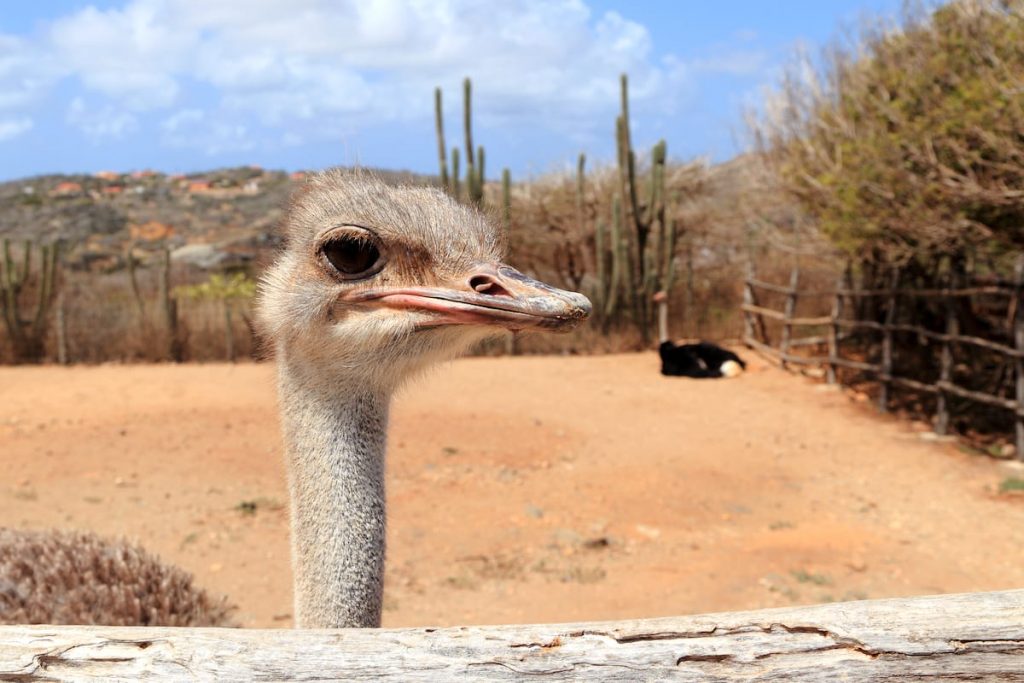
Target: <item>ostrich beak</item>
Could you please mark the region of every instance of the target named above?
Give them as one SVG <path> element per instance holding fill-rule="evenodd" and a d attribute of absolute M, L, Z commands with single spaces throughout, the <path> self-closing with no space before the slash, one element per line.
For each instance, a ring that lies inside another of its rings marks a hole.
<path fill-rule="evenodd" d="M 435 287 L 402 287 L 365 290 L 354 295 L 353 300 L 363 303 L 373 302 L 395 309 L 414 310 L 434 314 L 422 327 L 433 327 L 443 325 L 492 325 L 514 330 L 533 329 L 568 333 L 589 316 L 593 307 L 585 295 L 556 288 L 531 278 L 503 263 L 477 264 L 461 277 Z"/>

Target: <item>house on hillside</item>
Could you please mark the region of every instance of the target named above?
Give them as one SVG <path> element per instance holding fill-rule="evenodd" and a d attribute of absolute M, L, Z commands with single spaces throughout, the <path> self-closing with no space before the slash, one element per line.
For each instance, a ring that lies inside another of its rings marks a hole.
<path fill-rule="evenodd" d="M 83 189 L 80 183 L 69 181 L 64 181 L 57 184 L 49 193 L 50 197 L 65 198 L 77 197 L 83 195 Z"/>
<path fill-rule="evenodd" d="M 110 171 L 100 171 L 93 174 L 95 178 L 107 181 L 115 181 L 121 179 L 121 174 L 116 172 Z"/>

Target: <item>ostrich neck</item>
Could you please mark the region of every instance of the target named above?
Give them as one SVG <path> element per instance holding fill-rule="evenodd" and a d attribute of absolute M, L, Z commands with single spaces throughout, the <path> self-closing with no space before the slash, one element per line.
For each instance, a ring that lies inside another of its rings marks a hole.
<path fill-rule="evenodd" d="M 384 459 L 390 394 L 350 383 L 326 380 L 322 371 L 289 356 L 285 349 L 279 355 L 279 399 L 281 407 L 291 502 L 291 533 L 296 627 L 307 628 L 371 627 L 380 626 L 383 587 L 386 517 L 385 512 Z"/>

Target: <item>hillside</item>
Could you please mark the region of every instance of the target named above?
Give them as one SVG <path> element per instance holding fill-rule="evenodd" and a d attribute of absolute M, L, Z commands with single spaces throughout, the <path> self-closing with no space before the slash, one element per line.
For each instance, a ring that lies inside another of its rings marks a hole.
<path fill-rule="evenodd" d="M 167 175 L 146 170 L 128 173 L 102 172 L 91 175 L 47 175 L 0 183 L 0 239 L 22 240 L 29 239 L 39 242 L 64 241 L 67 264 L 75 270 L 112 271 L 122 268 L 128 246 L 133 245 L 139 258 L 145 260 L 146 253 L 166 245 L 173 249 L 173 258 L 205 269 L 243 264 L 257 257 L 262 249 L 276 245 L 275 227 L 287 198 L 306 173 L 270 171 L 250 166 L 187 175 Z M 427 182 L 429 178 L 405 172 L 374 171 L 390 182 Z"/>

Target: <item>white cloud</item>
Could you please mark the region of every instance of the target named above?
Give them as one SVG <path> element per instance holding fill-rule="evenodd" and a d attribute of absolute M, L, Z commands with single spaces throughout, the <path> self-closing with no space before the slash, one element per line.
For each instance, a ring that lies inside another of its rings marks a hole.
<path fill-rule="evenodd" d="M 47 52 L 37 45 L 16 36 L 0 34 L 0 111 L 23 110 L 32 106 L 40 96 L 48 90 L 60 75 L 61 70 Z"/>
<path fill-rule="evenodd" d="M 691 68 L 698 72 L 725 74 L 736 76 L 744 76 L 755 75 L 763 71 L 769 63 L 767 54 L 759 50 L 742 50 L 726 51 L 707 57 L 695 59 L 690 64 Z"/>
<path fill-rule="evenodd" d="M 197 109 L 185 109 L 177 112 L 161 122 L 161 129 L 168 135 L 175 135 L 184 129 L 202 123 L 205 118 L 204 111 Z"/>
<path fill-rule="evenodd" d="M 93 141 L 98 141 L 104 138 L 122 138 L 131 133 L 135 132 L 139 126 L 137 118 L 130 112 L 118 110 L 109 103 L 97 109 L 90 108 L 81 97 L 75 97 L 69 106 L 66 116 L 66 121 L 70 124 L 81 130 Z"/>
<path fill-rule="evenodd" d="M 224 152 L 248 150 L 254 148 L 255 144 L 246 126 L 241 123 L 209 118 L 204 111 L 197 109 L 183 109 L 163 120 L 160 125 L 162 133 L 161 139 L 164 144 L 173 147 L 197 148 L 210 155 L 216 155 Z"/>
<path fill-rule="evenodd" d="M 245 2 L 212 2 L 208 0 L 127 0 L 117 7 L 101 9 L 90 6 L 58 18 L 31 39 L 0 35 L 0 113 L 25 114 L 58 79 L 70 77 L 79 88 L 65 118 L 93 140 L 122 137 L 138 129 L 149 111 L 163 117 L 159 139 L 166 145 L 201 149 L 211 153 L 250 148 L 258 138 L 268 145 L 343 139 L 369 124 L 421 121 L 431 116 L 433 87 L 443 85 L 449 126 L 459 127 L 462 77 L 473 77 L 475 114 L 483 126 L 535 127 L 585 140 L 590 136 L 605 138 L 619 103 L 618 74 L 628 72 L 633 111 L 668 117 L 696 97 L 698 80 L 707 74 L 752 75 L 763 69 L 767 58 L 755 49 L 753 32 L 740 32 L 731 45 L 718 46 L 700 59 L 682 60 L 670 54 L 655 55 L 648 29 L 612 11 L 595 15 L 583 0 L 249 0 Z"/>
<path fill-rule="evenodd" d="M 180 31 L 166 14 L 167 4 L 158 0 L 136 0 L 124 8 L 101 11 L 89 6 L 77 13 L 57 20 L 50 28 L 49 37 L 53 52 L 62 63 L 67 64 L 89 89 L 108 95 L 126 106 L 141 110 L 166 106 L 173 102 L 179 91 L 178 79 L 186 70 L 200 36 L 196 31 Z"/>
<path fill-rule="evenodd" d="M 0 142 L 12 139 L 32 129 L 34 124 L 31 118 L 25 117 L 13 119 L 0 119 Z"/>
<path fill-rule="evenodd" d="M 311 0 L 211 3 L 206 0 L 133 0 L 121 8 L 100 10 L 90 7 L 55 21 L 48 32 L 54 52 L 89 88 L 132 110 L 166 108 L 179 100 L 187 79 L 217 87 L 225 111 L 254 115 L 265 125 L 286 127 L 290 122 L 345 117 L 349 125 L 429 116 L 432 86 L 443 83 L 453 99 L 463 75 L 471 75 L 478 89 L 478 112 L 482 117 L 521 117 L 532 112 L 562 121 L 569 129 L 598 110 L 615 108 L 618 72 L 631 73 L 634 97 L 640 106 L 668 83 L 669 75 L 651 61 L 651 40 L 646 28 L 611 11 L 595 19 L 581 0 L 515 0 L 499 3 L 480 3 L 473 0 L 378 0 L 374 2 Z"/>

